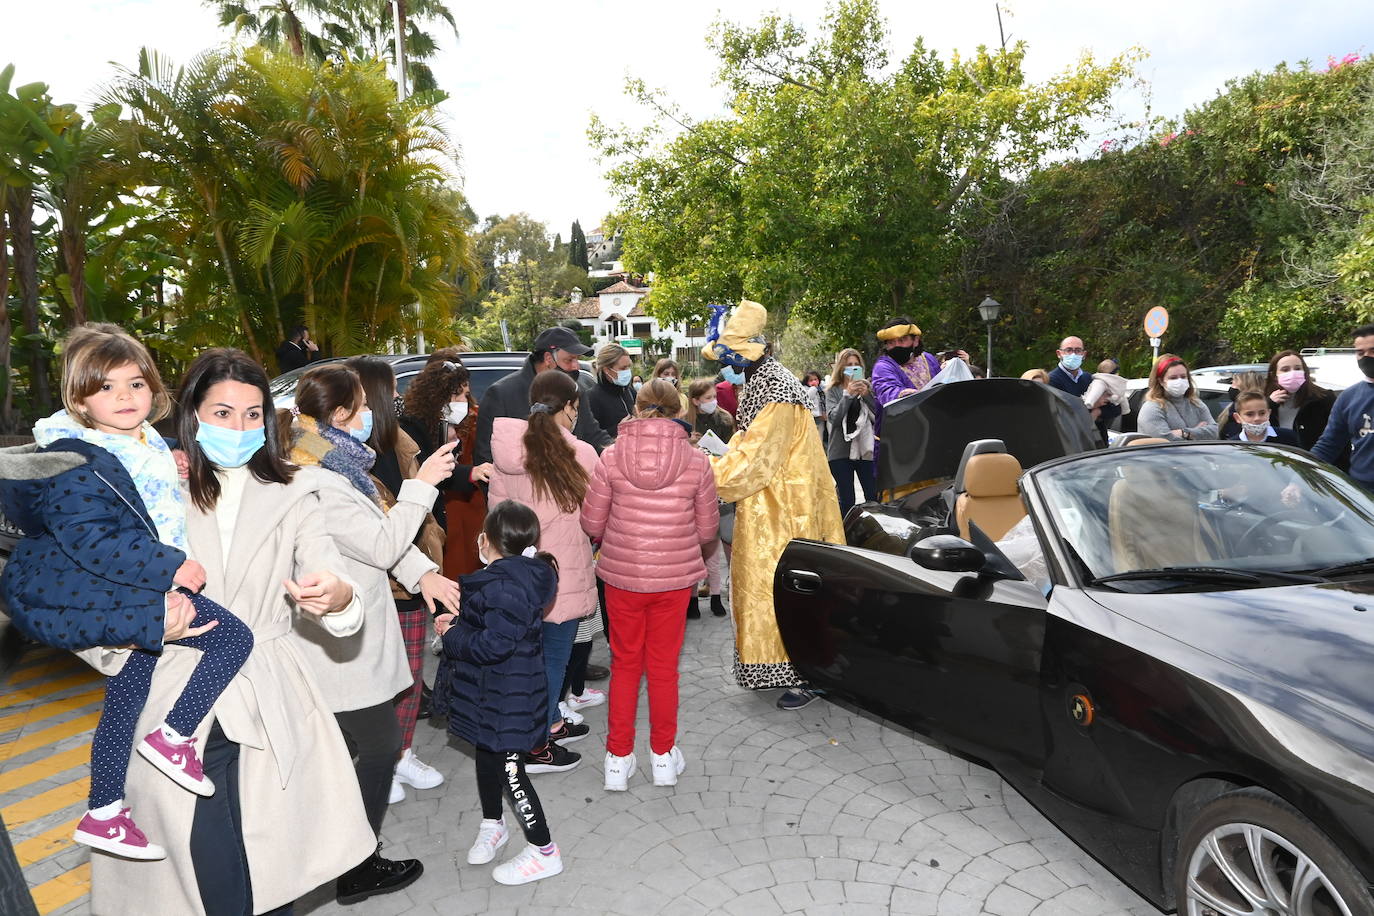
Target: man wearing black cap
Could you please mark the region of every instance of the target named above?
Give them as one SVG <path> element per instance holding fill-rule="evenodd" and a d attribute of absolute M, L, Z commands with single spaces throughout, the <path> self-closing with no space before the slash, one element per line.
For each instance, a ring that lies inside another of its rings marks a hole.
<path fill-rule="evenodd" d="M 579 358 L 593 352 L 569 328 L 558 326 L 541 332 L 535 340 L 529 357 L 524 366 L 499 380 L 489 387 L 480 401 L 474 450 L 474 462 L 480 464 L 491 461 L 491 439 L 494 420 L 498 417 L 525 419 L 530 413 L 529 390 L 536 374 L 545 371 L 562 371 L 578 382 L 581 389 L 578 417 L 572 432 L 578 438 L 592 445 L 600 452 L 614 441 L 600 428 L 587 404 L 588 390 L 592 382 L 580 376 Z"/>

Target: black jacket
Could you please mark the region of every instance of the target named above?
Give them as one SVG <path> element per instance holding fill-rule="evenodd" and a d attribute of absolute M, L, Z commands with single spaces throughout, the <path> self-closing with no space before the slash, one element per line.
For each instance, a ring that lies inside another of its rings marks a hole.
<path fill-rule="evenodd" d="M 590 409 L 593 417 L 600 429 L 613 440 L 618 437 L 618 427 L 621 421 L 633 412 L 636 394 L 630 386 L 622 386 L 608 380 L 599 372 L 597 382 L 587 390 L 585 403 Z"/>
<path fill-rule="evenodd" d="M 460 578 L 462 604 L 453 625 L 443 636 L 444 658 L 435 680 L 444 679 L 443 689 L 436 683 L 436 698 L 445 698 L 449 732 L 479 748 L 494 751 L 530 751 L 542 747 L 548 737 L 548 689 L 542 649 L 542 612 L 555 598 L 558 576 L 544 560 L 514 556 L 499 559 L 486 568 Z"/>
<path fill-rule="evenodd" d="M 14 623 L 26 635 L 51 647 L 74 650 L 103 645 L 132 645 L 154 652 L 162 650 L 166 594 L 187 554 L 161 542 L 133 480 L 117 457 L 94 444 L 64 438 L 36 451 L 31 445 L 0 451 L 0 502 L 6 517 L 25 532 L 0 577 L 0 585 Z"/>
<path fill-rule="evenodd" d="M 1315 444 L 1326 427 L 1335 398 L 1329 391 L 1321 388 L 1322 394 L 1310 399 L 1299 408 L 1290 429 L 1296 434 L 1297 442 L 1302 448 L 1310 450 Z M 1219 418 L 1221 425 L 1219 431 L 1220 438 L 1225 439 L 1235 438 L 1240 430 L 1240 424 L 1233 418 L 1231 406 L 1228 406 Z M 1269 402 L 1271 424 L 1276 423 L 1278 418 L 1278 405 Z"/>
<path fill-rule="evenodd" d="M 532 355 L 522 367 L 492 384 L 483 395 L 479 407 L 477 431 L 473 461 L 479 465 L 492 461 L 491 440 L 494 420 L 499 417 L 526 419 L 529 415 L 529 391 L 536 375 Z M 577 422 L 572 432 L 575 437 L 592 445 L 600 453 L 614 441 L 597 423 L 589 406 L 588 387 L 579 382 L 582 391 Z"/>
<path fill-rule="evenodd" d="M 314 358 L 315 354 L 305 348 L 287 339 L 281 343 L 276 350 L 276 357 L 279 367 L 279 371 L 283 373 L 302 368 L 309 364 Z"/>

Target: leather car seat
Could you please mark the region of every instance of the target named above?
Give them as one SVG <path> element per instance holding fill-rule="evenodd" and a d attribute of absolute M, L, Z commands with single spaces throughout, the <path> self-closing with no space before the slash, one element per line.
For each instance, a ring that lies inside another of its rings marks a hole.
<path fill-rule="evenodd" d="M 991 540 L 998 540 L 1027 515 L 1019 494 L 1018 481 L 1023 472 L 1020 463 L 1014 456 L 1004 453 L 984 453 L 970 456 L 963 470 L 964 491 L 956 499 L 955 516 L 960 536 L 968 540 L 970 522 L 975 523 Z"/>
<path fill-rule="evenodd" d="M 1124 444 L 1130 446 L 1137 446 L 1161 444 L 1167 444 L 1170 440 L 1164 438 L 1156 437 L 1140 436 L 1142 437 L 1131 439 Z"/>
<path fill-rule="evenodd" d="M 1108 502 L 1108 528 L 1114 569 L 1101 572 L 1118 572 L 1205 563 L 1213 559 L 1212 552 L 1205 546 L 1196 492 L 1181 485 L 1171 472 L 1164 468 L 1125 468 L 1122 478 L 1113 485 Z"/>

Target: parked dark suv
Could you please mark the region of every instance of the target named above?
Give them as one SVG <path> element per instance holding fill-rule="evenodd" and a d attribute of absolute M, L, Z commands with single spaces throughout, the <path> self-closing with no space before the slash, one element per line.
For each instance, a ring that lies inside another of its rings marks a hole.
<path fill-rule="evenodd" d="M 470 373 L 470 389 L 473 403 L 479 403 L 487 388 L 494 382 L 521 367 L 529 356 L 528 352 L 483 352 L 462 352 L 461 361 Z M 344 361 L 344 357 L 313 361 L 306 367 L 282 374 L 272 380 L 270 386 L 275 408 L 288 410 L 294 403 L 294 392 L 300 376 L 310 367 Z M 429 358 L 428 354 L 371 354 L 377 358 L 391 363 L 397 378 L 398 393 L 404 394 Z M 590 364 L 584 360 L 580 364 L 583 372 L 582 387 L 591 383 Z"/>

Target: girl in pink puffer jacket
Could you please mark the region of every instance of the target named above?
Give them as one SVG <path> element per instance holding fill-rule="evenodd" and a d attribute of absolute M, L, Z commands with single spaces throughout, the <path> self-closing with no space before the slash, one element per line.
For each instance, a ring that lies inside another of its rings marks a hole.
<path fill-rule="evenodd" d="M 653 784 L 674 786 L 686 763 L 676 744 L 679 658 L 685 631 L 684 607 L 706 570 L 701 550 L 716 537 L 719 517 L 714 477 L 707 457 L 688 443 L 689 426 L 677 418 L 681 408 L 677 389 L 669 382 L 653 379 L 638 392 L 634 415 L 620 423 L 617 441 L 605 451 L 590 480 L 580 516 L 583 530 L 602 541 L 597 574 L 605 583 L 611 657 L 605 789 L 623 792 L 636 769 L 634 730 L 640 681 L 647 673 Z"/>

